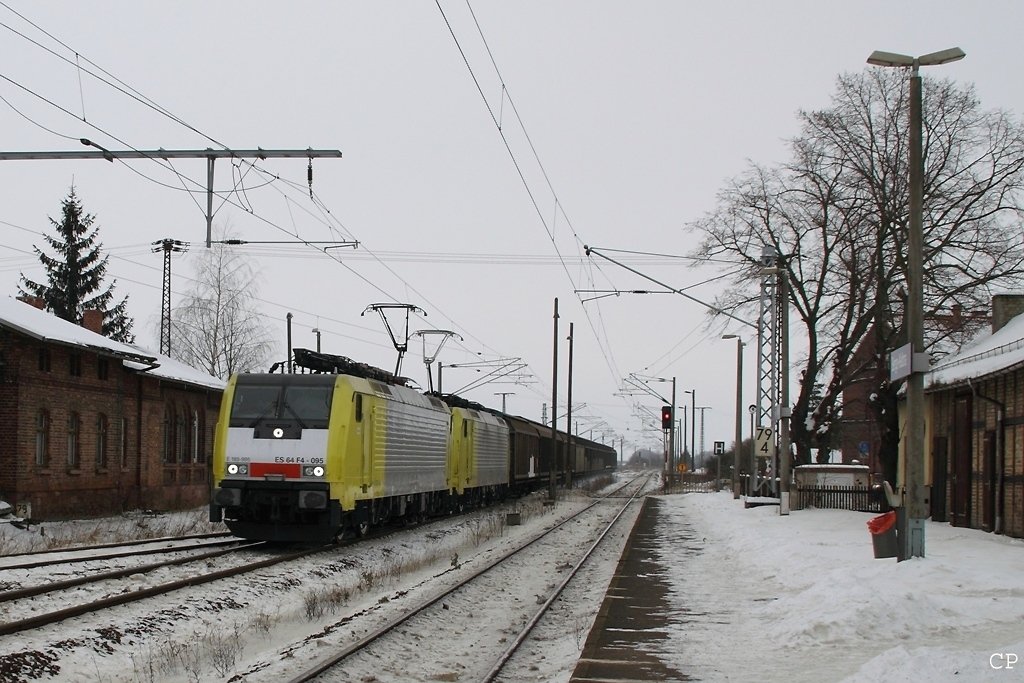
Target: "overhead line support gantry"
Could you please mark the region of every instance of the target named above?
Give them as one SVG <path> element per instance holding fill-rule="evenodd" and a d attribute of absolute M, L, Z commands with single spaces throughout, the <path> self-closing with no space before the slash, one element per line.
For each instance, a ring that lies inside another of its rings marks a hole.
<path fill-rule="evenodd" d="M 207 162 L 207 198 L 206 221 L 207 225 L 206 248 L 210 248 L 212 239 L 214 162 L 219 158 L 252 158 L 264 160 L 268 158 L 322 158 L 341 158 L 343 153 L 339 150 L 316 150 L 311 148 L 290 150 L 238 149 L 172 150 L 108 150 L 86 138 L 81 138 L 82 144 L 97 150 L 66 151 L 42 151 L 0 152 L 0 160 L 91 159 L 102 159 L 112 162 L 116 159 L 158 159 L 205 158 Z M 312 182 L 311 167 L 308 181 Z"/>

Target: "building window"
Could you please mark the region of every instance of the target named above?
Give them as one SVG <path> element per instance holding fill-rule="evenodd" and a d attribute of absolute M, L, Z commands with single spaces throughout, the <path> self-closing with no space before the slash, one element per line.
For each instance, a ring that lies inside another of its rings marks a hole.
<path fill-rule="evenodd" d="M 107 380 L 109 373 L 109 359 L 101 357 L 97 359 L 97 375 L 98 379 L 103 380 Z"/>
<path fill-rule="evenodd" d="M 80 419 L 79 414 L 75 412 L 71 412 L 68 417 L 67 442 L 67 464 L 70 469 L 79 469 L 80 465 L 79 439 Z"/>
<path fill-rule="evenodd" d="M 69 354 L 69 375 L 77 377 L 82 375 L 82 362 L 81 355 L 76 353 Z"/>
<path fill-rule="evenodd" d="M 191 443 L 192 447 L 191 460 L 192 463 L 202 462 L 201 455 L 201 442 L 200 437 L 201 433 L 201 429 L 198 411 L 193 410 L 192 416 Z"/>
<path fill-rule="evenodd" d="M 50 372 L 51 368 L 51 357 L 50 350 L 44 347 L 39 349 L 38 368 L 41 372 Z"/>
<path fill-rule="evenodd" d="M 162 436 L 162 462 L 166 464 L 173 461 L 172 457 L 173 453 L 172 448 L 172 429 L 171 418 L 169 409 L 165 408 Z"/>
<path fill-rule="evenodd" d="M 36 421 L 35 456 L 35 464 L 39 467 L 45 467 L 49 464 L 50 420 L 49 412 L 44 409 L 40 409 L 37 414 Z"/>
<path fill-rule="evenodd" d="M 108 421 L 106 415 L 100 413 L 97 418 L 96 433 L 96 467 L 99 469 L 107 469 L 108 434 Z"/>
<path fill-rule="evenodd" d="M 128 464 L 127 458 L 128 454 L 128 419 L 123 417 L 120 420 L 119 443 L 119 456 L 121 468 L 127 468 Z"/>
<path fill-rule="evenodd" d="M 178 462 L 183 463 L 188 462 L 188 431 L 185 427 L 185 415 L 174 415 L 174 444 L 177 448 Z"/>

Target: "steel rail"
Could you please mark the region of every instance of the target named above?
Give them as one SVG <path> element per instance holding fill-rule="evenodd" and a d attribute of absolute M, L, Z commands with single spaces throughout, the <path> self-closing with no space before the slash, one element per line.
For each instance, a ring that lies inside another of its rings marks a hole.
<path fill-rule="evenodd" d="M 647 480 L 629 497 L 615 516 L 608 524 L 591 546 L 542 605 L 534 616 L 523 628 L 517 637 L 499 658 L 497 662 L 484 676 L 481 683 L 489 683 L 497 678 L 509 660 L 530 635 L 543 616 L 568 585 L 576 576 L 593 553 L 629 507 L 646 487 Z"/>
<path fill-rule="evenodd" d="M 177 536 L 157 537 L 139 540 L 114 542 L 85 546 L 73 546 L 49 548 L 44 550 L 17 552 L 19 553 L 0 554 L 0 560 L 7 558 L 51 554 L 64 552 L 68 553 L 119 547 L 125 547 L 152 543 L 220 537 L 229 537 L 234 535 L 229 532 L 210 532 L 206 533 Z"/>
<path fill-rule="evenodd" d="M 599 504 L 602 499 L 598 499 L 549 529 L 491 561 L 469 576 L 382 626 L 296 676 L 288 680 L 287 683 L 308 683 L 403 624 L 459 590 L 468 584 L 541 540 Z M 607 499 L 636 480 L 636 478 L 601 498 Z"/>
<path fill-rule="evenodd" d="M 52 558 L 12 565 L 3 565 L 0 557 L 0 570 L 28 569 L 63 564 L 69 564 L 89 561 L 136 557 L 205 548 L 226 545 L 244 543 L 244 539 L 231 536 L 231 538 L 192 545 L 152 548 L 135 552 L 109 553 L 94 555 L 87 555 L 62 559 Z M 67 552 L 82 552 L 77 550 Z"/>
<path fill-rule="evenodd" d="M 9 590 L 0 593 L 0 603 L 36 596 L 56 591 L 102 581 L 115 579 L 136 574 L 142 574 L 161 568 L 181 565 L 193 562 L 210 559 L 266 544 L 261 541 L 221 550 L 134 567 L 128 567 L 80 577 L 44 584 Z M 115 557 L 130 557 L 133 555 L 119 555 Z"/>
<path fill-rule="evenodd" d="M 0 624 L 0 636 L 7 635 L 60 622 L 69 618 L 171 592 L 182 588 L 200 585 L 255 570 L 294 560 L 306 556 L 332 549 L 337 546 L 330 545 L 299 551 L 253 563 L 178 580 L 128 593 L 112 596 L 95 601 L 3 624 Z"/>

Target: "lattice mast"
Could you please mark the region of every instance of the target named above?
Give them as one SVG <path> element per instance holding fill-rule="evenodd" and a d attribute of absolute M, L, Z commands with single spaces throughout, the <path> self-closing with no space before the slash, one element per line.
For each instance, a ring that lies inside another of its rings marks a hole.
<path fill-rule="evenodd" d="M 189 243 L 169 238 L 165 239 L 153 242 L 153 253 L 163 251 L 163 271 L 160 340 L 160 353 L 169 356 L 171 355 L 171 253 L 183 253 L 187 251 Z"/>

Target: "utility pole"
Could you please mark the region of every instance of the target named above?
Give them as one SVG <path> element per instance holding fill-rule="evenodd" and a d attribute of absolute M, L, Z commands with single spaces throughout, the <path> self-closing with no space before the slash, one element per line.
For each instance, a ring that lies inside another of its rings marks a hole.
<path fill-rule="evenodd" d="M 722 335 L 722 339 L 737 339 L 735 413 L 734 454 L 734 460 L 731 479 L 734 499 L 738 499 L 741 495 L 739 473 L 741 459 L 742 427 L 742 399 L 743 351 L 744 343 L 739 335 L 733 334 Z"/>
<path fill-rule="evenodd" d="M 676 479 L 676 465 L 675 461 L 676 453 L 676 447 L 675 430 L 673 424 L 673 428 L 670 432 L 669 457 L 669 482 L 670 486 Z M 676 393 L 676 376 L 672 377 L 672 391 L 671 398 L 672 414 L 674 415 L 677 394 Z"/>
<path fill-rule="evenodd" d="M 693 421 L 690 426 L 691 436 L 691 471 L 696 471 L 696 442 L 697 420 L 696 394 L 695 389 L 689 391 L 692 399 L 692 415 Z"/>
<path fill-rule="evenodd" d="M 112 162 L 116 159 L 138 159 L 163 160 L 189 158 L 205 158 L 207 162 L 206 248 L 211 246 L 213 211 L 213 199 L 214 161 L 219 158 L 251 158 L 263 160 L 270 158 L 309 158 L 308 180 L 312 188 L 312 159 L 325 157 L 334 158 L 342 158 L 341 150 L 316 150 L 309 148 L 302 150 L 266 150 L 258 148 L 254 150 L 211 149 L 197 150 L 108 150 L 88 139 L 82 137 L 80 141 L 84 146 L 94 147 L 96 151 L 14 152 L 0 152 L 0 160 L 83 159 L 102 159 Z"/>
<path fill-rule="evenodd" d="M 705 425 L 704 414 L 706 410 L 710 410 L 712 406 L 699 406 L 694 408 L 694 410 L 700 410 L 700 452 L 703 456 L 705 449 Z"/>
<path fill-rule="evenodd" d="M 689 429 L 688 423 L 689 421 L 686 406 L 677 406 L 682 409 L 681 435 L 681 441 L 678 449 L 680 453 L 681 463 L 686 464 L 685 453 L 686 449 L 688 429 Z M 692 461 L 688 471 L 692 471 Z"/>
<path fill-rule="evenodd" d="M 572 484 L 569 479 L 572 468 L 572 460 L 574 457 L 572 428 L 572 399 L 573 377 L 573 357 L 574 335 L 574 323 L 570 321 L 568 341 L 568 372 L 567 395 L 567 451 L 564 469 L 566 473 L 565 478 L 565 486 L 568 487 Z"/>
<path fill-rule="evenodd" d="M 768 427 L 771 431 L 771 442 L 774 447 L 778 434 L 779 406 L 780 408 L 778 387 L 779 377 L 778 363 L 779 355 L 778 340 L 780 332 L 779 319 L 780 300 L 778 294 L 779 272 L 777 266 L 777 253 L 774 247 L 766 245 L 762 248 L 761 261 L 761 292 L 757 339 L 758 361 L 758 383 L 756 395 L 757 417 L 757 427 Z M 774 476 L 779 470 L 772 461 L 772 476 L 767 481 L 769 492 L 776 493 Z M 762 482 L 757 481 L 757 471 L 751 473 L 753 486 L 759 489 Z"/>
<path fill-rule="evenodd" d="M 502 397 L 502 413 L 507 413 L 506 404 L 506 397 L 509 395 L 515 395 L 515 392 L 494 392 L 494 395 L 498 395 Z"/>
<path fill-rule="evenodd" d="M 183 253 L 187 251 L 190 243 L 167 238 L 152 243 L 154 253 L 164 251 L 163 264 L 162 302 L 161 311 L 160 353 L 171 357 L 171 253 Z"/>
<path fill-rule="evenodd" d="M 552 381 L 552 410 L 551 431 L 552 451 L 549 466 L 549 501 L 553 503 L 556 498 L 556 486 L 555 475 L 557 467 L 557 455 L 558 451 L 557 436 L 557 387 L 558 335 L 558 297 L 554 298 L 553 327 L 554 331 Z"/>
<path fill-rule="evenodd" d="M 929 514 L 929 499 L 925 475 L 925 455 L 924 372 L 928 366 L 928 357 L 924 347 L 923 280 L 924 239 L 923 230 L 923 188 L 924 176 L 922 98 L 922 84 L 919 67 L 945 64 L 963 59 L 966 55 L 959 47 L 916 56 L 876 51 L 869 56 L 867 63 L 883 67 L 911 68 L 909 103 L 910 124 L 909 137 L 909 222 L 907 230 L 907 273 L 908 295 L 905 316 L 910 358 L 910 371 L 906 386 L 906 438 L 904 454 L 904 507 L 897 511 L 898 561 L 925 556 L 925 522 Z"/>
<path fill-rule="evenodd" d="M 294 368 L 295 366 L 293 357 L 292 334 L 292 326 L 293 314 L 289 311 L 286 316 L 286 328 L 287 350 L 287 363 L 288 373 L 290 374 L 294 373 Z"/>
<path fill-rule="evenodd" d="M 791 409 L 789 399 L 789 365 L 788 361 L 789 345 L 788 323 L 789 315 L 788 286 L 788 274 L 784 260 L 780 268 L 778 285 L 780 304 L 780 350 L 779 357 L 780 375 L 779 452 L 780 464 L 779 468 L 780 484 L 780 515 L 788 515 L 790 511 L 790 480 L 791 476 L 790 435 L 790 425 Z"/>

